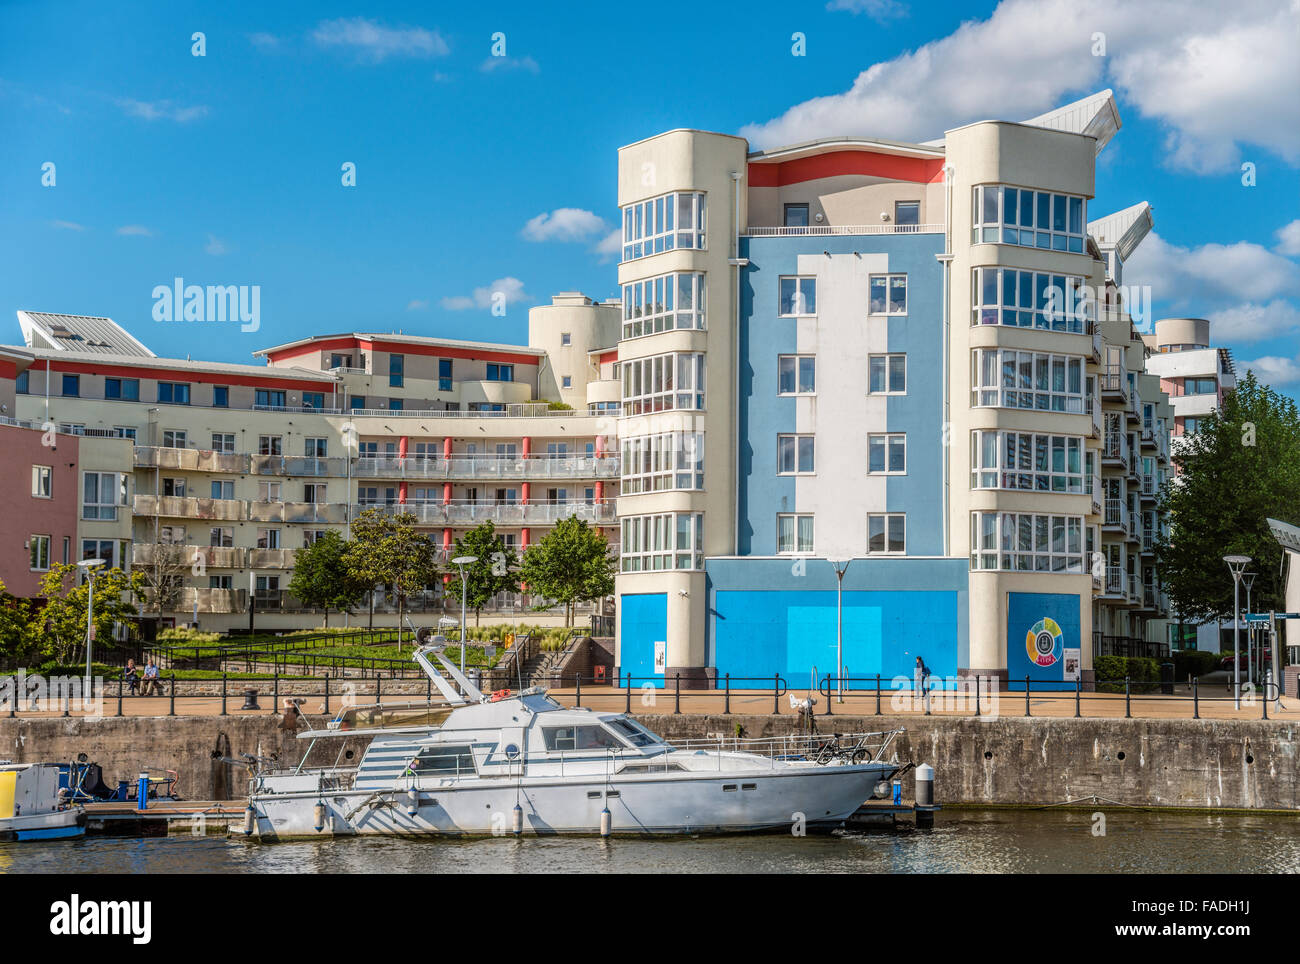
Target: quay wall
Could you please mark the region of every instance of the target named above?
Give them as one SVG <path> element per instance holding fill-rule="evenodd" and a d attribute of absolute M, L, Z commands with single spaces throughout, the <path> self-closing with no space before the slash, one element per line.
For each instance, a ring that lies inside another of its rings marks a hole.
<path fill-rule="evenodd" d="M 904 732 L 894 745 L 900 762 L 929 763 L 936 771 L 935 797 L 940 804 L 1040 806 L 1093 799 L 1123 805 L 1179 808 L 1300 810 L 1300 773 L 1296 748 L 1297 724 L 1288 722 L 1199 720 L 838 716 L 817 719 L 818 732 L 866 732 L 903 727 Z M 246 790 L 246 770 L 222 760 L 246 753 L 276 758 L 283 765 L 294 764 L 307 745 L 279 727 L 278 715 L 252 716 L 107 717 L 93 722 L 71 718 L 0 719 L 0 760 L 52 762 L 73 759 L 81 752 L 103 767 L 107 783 L 133 778 L 143 768 L 175 770 L 181 795 L 190 800 L 238 799 Z M 726 716 L 637 714 L 638 720 L 671 740 L 699 739 L 717 735 L 734 736 L 738 723 L 751 738 L 796 732 L 795 716 Z M 310 765 L 354 762 L 364 749 L 364 739 L 317 744 Z M 912 796 L 911 773 L 904 778 L 904 796 Z"/>

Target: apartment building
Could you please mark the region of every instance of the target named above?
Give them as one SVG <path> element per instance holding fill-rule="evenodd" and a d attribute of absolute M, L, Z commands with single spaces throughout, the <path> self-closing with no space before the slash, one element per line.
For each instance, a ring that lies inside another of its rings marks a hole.
<path fill-rule="evenodd" d="M 1097 156 L 1121 125 L 1112 95 L 1105 91 L 1025 122 L 973 122 L 922 145 L 848 136 L 755 151 L 740 137 L 695 130 L 673 130 L 620 149 L 618 186 L 623 229 L 621 342 L 623 487 L 618 501 L 621 549 L 618 583 L 618 671 L 695 686 L 728 676 L 734 686 L 780 676 L 799 683 L 843 665 L 846 678 L 910 678 L 919 655 L 936 675 L 990 674 L 1047 688 L 1090 679 L 1096 654 L 1160 652 L 1167 613 L 1150 552 L 1161 526 L 1153 497 L 1167 469 L 1172 412 L 1125 306 L 1120 271 L 1153 222 L 1148 204 L 1089 221 Z"/>
<path fill-rule="evenodd" d="M 13 430 L 32 432 L 51 425 L 63 460 L 54 491 L 75 495 L 75 539 L 62 550 L 75 559 L 99 557 L 118 567 L 183 567 L 185 590 L 160 615 L 165 622 L 193 622 L 217 630 L 250 623 L 272 629 L 319 624 L 288 591 L 296 551 L 333 529 L 347 536 L 351 520 L 364 508 L 413 513 L 445 561 L 457 536 L 487 520 L 521 553 L 563 517 L 583 517 L 618 543 L 614 509 L 620 478 L 617 446 L 618 384 L 613 375 L 620 308 L 567 292 L 530 312 L 530 346 L 497 345 L 408 335 L 357 332 L 317 336 L 258 350 L 261 366 L 160 358 L 111 319 L 19 311 L 25 346 L 0 350 L 0 396 L 11 399 Z M 49 537 L 57 559 L 61 538 L 42 511 L 39 523 L 21 516 L 6 524 L 42 529 L 23 538 Z M 441 612 L 443 601 L 437 589 L 407 602 L 408 609 Z M 517 616 L 538 600 L 502 597 L 496 608 Z M 377 624 L 394 622 L 393 601 L 376 593 Z M 13 471 L 23 474 L 51 461 L 33 449 Z"/>

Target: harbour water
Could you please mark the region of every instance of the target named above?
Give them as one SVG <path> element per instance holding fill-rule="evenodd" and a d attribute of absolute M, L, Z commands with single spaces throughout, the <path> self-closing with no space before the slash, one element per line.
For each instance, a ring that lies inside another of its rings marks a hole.
<path fill-rule="evenodd" d="M 179 835 L 145 839 L 95 837 L 38 844 L 0 843 L 0 873 L 477 873 L 794 873 L 1221 873 L 1300 872 L 1300 815 L 1158 813 L 1114 808 L 1104 811 L 1105 835 L 1096 835 L 1097 821 L 1093 813 L 1057 810 L 944 810 L 933 830 L 854 833 L 827 837 L 757 836 L 658 839 L 494 838 L 463 840 L 342 839 L 262 845 L 228 837 Z"/>

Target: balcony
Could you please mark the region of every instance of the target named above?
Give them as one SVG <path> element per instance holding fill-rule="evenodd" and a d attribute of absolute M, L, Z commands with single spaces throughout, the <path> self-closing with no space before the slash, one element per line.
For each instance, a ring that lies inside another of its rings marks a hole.
<path fill-rule="evenodd" d="M 1100 388 L 1104 400 L 1124 402 L 1127 406 L 1129 399 L 1129 392 L 1126 373 L 1122 368 L 1108 368 L 1099 376 Z"/>
<path fill-rule="evenodd" d="M 1120 467 L 1128 469 L 1130 458 L 1127 436 L 1119 433 L 1107 433 L 1103 440 L 1102 455 L 1102 464 Z"/>
<path fill-rule="evenodd" d="M 1131 400 L 1129 405 L 1126 410 L 1126 414 L 1129 421 L 1134 422 L 1141 422 L 1143 418 L 1143 402 L 1139 390 L 1135 386 L 1130 389 Z"/>
<path fill-rule="evenodd" d="M 883 224 L 853 225 L 763 226 L 747 226 L 741 236 L 754 237 L 788 237 L 811 236 L 868 235 L 919 234 L 943 234 L 946 226 L 939 224 L 927 224 L 903 225 L 892 223 Z"/>
<path fill-rule="evenodd" d="M 295 524 L 311 524 L 316 523 L 339 524 L 347 522 L 347 504 L 340 502 L 312 503 L 297 502 L 283 502 L 283 522 Z"/>
<path fill-rule="evenodd" d="M 181 600 L 174 611 L 182 613 L 193 612 L 196 607 L 198 612 L 210 614 L 246 612 L 247 606 L 247 589 L 216 589 L 192 587 L 185 587 L 181 595 Z"/>
<path fill-rule="evenodd" d="M 551 409 L 546 402 L 506 402 L 497 410 L 428 410 L 352 409 L 345 413 L 352 417 L 400 418 L 425 418 L 429 419 L 450 418 L 558 418 L 591 417 L 585 409 Z M 602 413 L 609 417 L 620 417 L 619 410 Z"/>
<path fill-rule="evenodd" d="M 526 458 L 486 456 L 469 457 L 359 457 L 353 461 L 353 475 L 357 478 L 388 478 L 422 480 L 465 479 L 494 479 L 528 481 L 536 479 L 588 479 L 619 478 L 619 458 L 615 456 L 583 456 L 554 458 L 538 456 Z"/>
<path fill-rule="evenodd" d="M 186 544 L 174 546 L 180 550 L 180 561 L 187 567 L 199 563 L 206 568 L 212 569 L 231 568 L 246 568 L 247 549 L 239 547 L 215 547 Z M 154 565 L 158 544 L 137 542 L 132 549 L 133 565 L 140 566 Z"/>
<path fill-rule="evenodd" d="M 230 521 L 243 521 L 247 519 L 246 503 L 240 500 L 224 500 L 205 498 L 142 495 L 136 494 L 133 503 L 134 515 L 205 520 Z"/>
<path fill-rule="evenodd" d="M 1141 474 L 1141 488 L 1140 493 L 1143 500 L 1156 500 L 1159 494 L 1159 488 L 1155 474 Z"/>
<path fill-rule="evenodd" d="M 1098 515 L 1102 512 L 1104 505 L 1104 488 L 1101 476 L 1099 472 L 1095 472 L 1092 479 L 1091 493 L 1092 501 L 1092 507 L 1091 514 Z"/>
<path fill-rule="evenodd" d="M 1103 529 L 1121 532 L 1127 535 L 1130 530 L 1130 516 L 1128 507 L 1123 499 L 1107 498 L 1104 505 Z"/>
<path fill-rule="evenodd" d="M 139 468 L 151 468 L 233 474 L 245 474 L 248 469 L 248 456 L 243 454 L 225 453 L 208 450 L 166 447 L 136 446 L 134 450 L 134 467 Z"/>
<path fill-rule="evenodd" d="M 1126 598 L 1127 574 L 1123 567 L 1113 566 L 1106 566 L 1104 585 L 1101 593 L 1102 597 L 1121 599 Z"/>
<path fill-rule="evenodd" d="M 405 512 L 414 515 L 419 525 L 477 525 L 486 521 L 505 526 L 550 525 L 564 518 L 575 517 L 591 523 L 611 525 L 616 521 L 614 501 L 595 503 L 578 502 L 556 503 L 509 503 L 452 501 L 447 503 L 433 502 L 417 502 L 378 504 L 358 504 L 353 506 L 354 516 L 367 509 L 377 508 L 392 516 Z"/>
<path fill-rule="evenodd" d="M 281 548 L 253 548 L 248 550 L 248 568 L 261 569 L 265 568 L 280 569 L 292 569 L 297 550 Z"/>

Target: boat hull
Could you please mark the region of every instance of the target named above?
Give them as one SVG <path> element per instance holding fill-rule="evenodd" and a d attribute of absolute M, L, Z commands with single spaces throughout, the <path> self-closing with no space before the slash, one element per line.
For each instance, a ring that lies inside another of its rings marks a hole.
<path fill-rule="evenodd" d="M 882 762 L 851 765 L 803 766 L 771 770 L 649 775 L 627 778 L 594 777 L 586 781 L 537 778 L 476 780 L 447 786 L 424 786 L 413 802 L 406 787 L 384 791 L 312 792 L 254 795 L 253 834 L 263 840 L 356 835 L 427 836 L 509 835 L 515 832 L 515 804 L 519 804 L 519 833 L 529 835 L 593 835 L 602 833 L 602 811 L 609 808 L 608 833 L 619 836 L 782 832 L 807 833 L 836 829 L 870 797 L 877 783 L 890 777 L 897 767 Z"/>
<path fill-rule="evenodd" d="M 35 841 L 73 838 L 85 836 L 86 814 L 81 808 L 72 809 L 0 819 L 0 841 Z"/>

